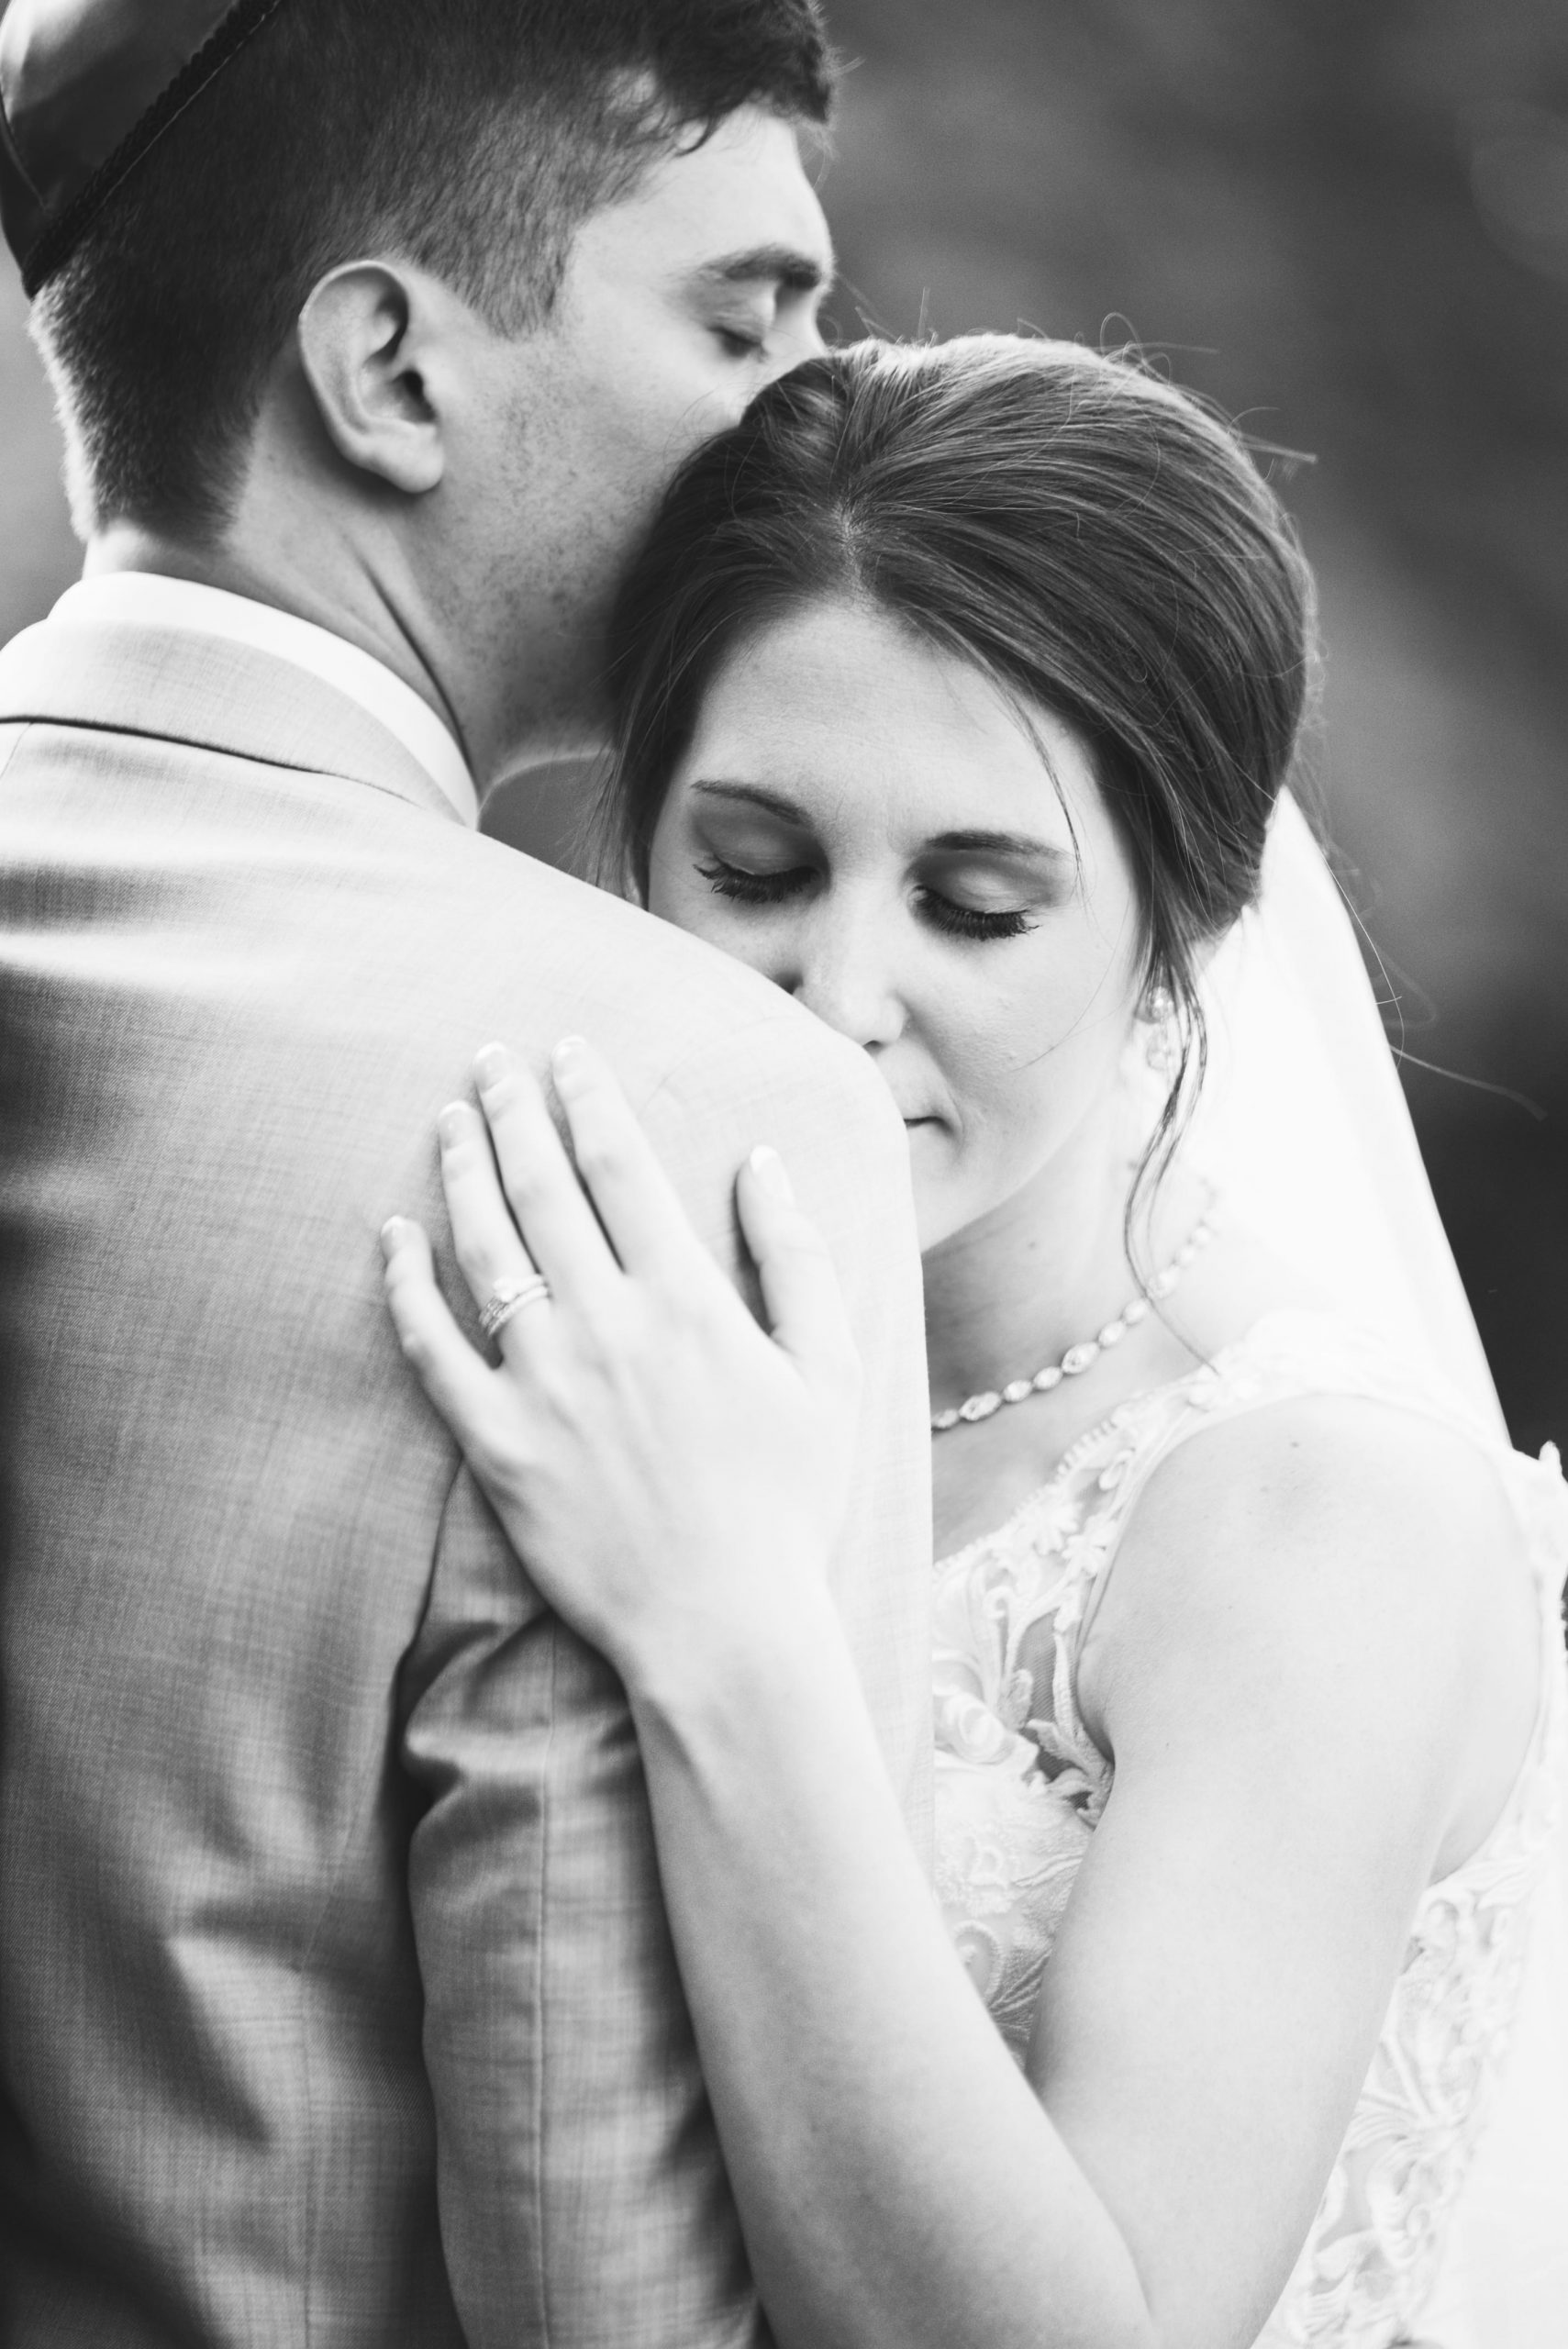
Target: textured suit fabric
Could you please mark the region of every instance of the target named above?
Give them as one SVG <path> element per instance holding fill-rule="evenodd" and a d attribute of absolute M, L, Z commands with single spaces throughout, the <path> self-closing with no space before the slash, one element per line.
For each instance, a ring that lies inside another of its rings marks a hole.
<path fill-rule="evenodd" d="M 638 1755 L 615 1678 L 543 1609 L 399 1357 L 382 1304 L 377 1230 L 397 1209 L 439 1224 L 432 1120 L 493 1035 L 539 1058 L 569 1029 L 590 1034 L 618 1064 L 701 1230 L 733 1266 L 732 1173 L 754 1141 L 776 1141 L 840 1261 L 868 1373 L 860 1478 L 837 1583 L 886 1755 L 916 1834 L 925 1833 L 929 1757 L 928 1488 L 917 1286 L 901 1130 L 863 1061 L 766 985 L 667 927 L 467 830 L 397 740 L 328 686 L 264 654 L 191 634 L 51 622 L 0 654 L 0 2335 L 15 2346 L 272 2343 L 698 2349 L 762 2338 L 666 1932 Z"/>

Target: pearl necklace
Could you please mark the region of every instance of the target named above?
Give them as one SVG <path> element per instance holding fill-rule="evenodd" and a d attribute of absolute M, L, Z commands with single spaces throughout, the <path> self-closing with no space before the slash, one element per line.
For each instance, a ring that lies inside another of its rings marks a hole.
<path fill-rule="evenodd" d="M 1135 1297 L 1093 1338 L 1069 1347 L 1059 1362 L 1044 1366 L 1031 1377 L 1014 1380 L 999 1390 L 975 1393 L 959 1405 L 933 1414 L 929 1422 L 933 1433 L 944 1432 L 961 1423 L 973 1423 L 991 1417 L 1005 1405 L 1018 1404 L 1090 1369 L 1105 1351 L 1119 1343 L 1129 1330 L 1147 1317 L 1151 1300 L 1168 1297 L 1197 1254 L 1215 1236 L 1212 1203 L 1171 1263 L 1152 1276 L 1145 1292 Z"/>

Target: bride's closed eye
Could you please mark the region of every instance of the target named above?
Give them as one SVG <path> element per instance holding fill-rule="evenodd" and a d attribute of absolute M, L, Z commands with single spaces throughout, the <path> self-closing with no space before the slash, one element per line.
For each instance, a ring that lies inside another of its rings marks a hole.
<path fill-rule="evenodd" d="M 758 906 L 778 904 L 800 894 L 817 876 L 814 867 L 803 866 L 761 871 L 746 868 L 713 855 L 707 863 L 697 862 L 695 869 L 709 883 L 714 894 L 739 903 Z"/>
<path fill-rule="evenodd" d="M 927 886 L 918 893 L 924 912 L 934 927 L 951 936 L 982 941 L 1013 939 L 1033 930 L 1038 926 L 1025 909 L 984 909 L 962 905 Z"/>
<path fill-rule="evenodd" d="M 758 907 L 777 906 L 800 896 L 819 877 L 814 866 L 799 865 L 765 871 L 745 868 L 712 854 L 708 862 L 697 863 L 695 870 L 707 881 L 714 893 L 738 904 Z M 1016 938 L 1037 927 L 1025 908 L 982 908 L 966 905 L 924 885 L 914 893 L 922 916 L 941 934 L 979 942 Z"/>

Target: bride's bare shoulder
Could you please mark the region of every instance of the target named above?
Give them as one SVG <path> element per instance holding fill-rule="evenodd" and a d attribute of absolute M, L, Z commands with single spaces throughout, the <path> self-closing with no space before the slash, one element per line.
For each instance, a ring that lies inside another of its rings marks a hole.
<path fill-rule="evenodd" d="M 1201 1520 L 1211 1543 L 1228 1534 L 1248 1541 L 1266 1525 L 1273 1542 L 1315 1546 L 1329 1526 L 1342 1533 L 1362 1526 L 1361 1542 L 1390 1542 L 1400 1555 L 1418 1544 L 1431 1558 L 1464 1554 L 1476 1539 L 1507 1539 L 1512 1518 L 1491 1449 L 1413 1390 L 1410 1394 L 1304 1391 L 1217 1419 L 1173 1450 L 1151 1477 L 1139 1512 L 1147 1524 L 1160 1523 L 1168 1538 L 1185 1519 Z"/>
<path fill-rule="evenodd" d="M 1539 1613 L 1517 1523 L 1491 1453 L 1421 1408 L 1354 1395 L 1300 1395 L 1218 1421 L 1178 1446 L 1152 1474 L 1132 1513 L 1080 1664 L 1085 1716 L 1101 1721 L 1108 1742 L 1161 1723 L 1174 1705 L 1195 1706 L 1218 1734 L 1260 1704 L 1351 1740 L 1368 1754 L 1385 1741 L 1414 1760 L 1417 1749 L 1452 1747 L 1454 1810 L 1443 1842 L 1463 1848 L 1473 1824 L 1482 1831 L 1504 1795 L 1529 1730 L 1539 1671 Z"/>

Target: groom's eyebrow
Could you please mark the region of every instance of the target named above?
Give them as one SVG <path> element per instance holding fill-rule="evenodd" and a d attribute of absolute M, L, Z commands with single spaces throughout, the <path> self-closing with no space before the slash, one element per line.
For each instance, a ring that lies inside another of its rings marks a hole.
<path fill-rule="evenodd" d="M 831 255 L 826 260 L 784 243 L 769 243 L 722 255 L 702 264 L 694 274 L 701 281 L 720 286 L 761 283 L 775 284 L 792 292 L 806 293 L 827 289 L 832 279 L 835 268 Z"/>

